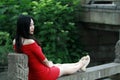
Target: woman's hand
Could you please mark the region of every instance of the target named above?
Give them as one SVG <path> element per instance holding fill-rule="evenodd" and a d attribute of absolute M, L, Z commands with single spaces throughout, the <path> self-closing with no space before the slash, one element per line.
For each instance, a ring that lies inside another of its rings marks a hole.
<path fill-rule="evenodd" d="M 49 61 L 49 67 L 55 66 L 54 65 L 52 61 Z"/>
<path fill-rule="evenodd" d="M 53 62 L 52 61 L 48 61 L 47 57 L 43 62 L 46 66 L 50 67 L 54 66 Z"/>

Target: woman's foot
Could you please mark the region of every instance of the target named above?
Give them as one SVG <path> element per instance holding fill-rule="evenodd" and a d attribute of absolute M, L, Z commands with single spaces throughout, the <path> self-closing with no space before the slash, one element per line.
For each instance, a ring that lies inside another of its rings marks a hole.
<path fill-rule="evenodd" d="M 79 71 L 86 71 L 86 68 L 90 62 L 90 58 L 88 54 L 87 56 L 82 57 L 79 61 L 80 64 L 81 62 L 82 66 Z"/>
<path fill-rule="evenodd" d="M 86 71 L 86 68 L 90 62 L 90 56 L 88 55 L 86 56 L 84 56 L 86 57 L 82 59 L 86 60 L 85 63 L 86 61 L 85 65 L 81 68 L 82 71 Z"/>

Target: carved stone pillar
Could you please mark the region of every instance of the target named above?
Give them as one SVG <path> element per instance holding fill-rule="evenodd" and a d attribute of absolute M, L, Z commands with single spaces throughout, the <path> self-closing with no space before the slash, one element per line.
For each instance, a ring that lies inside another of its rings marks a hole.
<path fill-rule="evenodd" d="M 115 46 L 115 58 L 114 62 L 119 63 L 120 63 L 120 40 L 118 40 Z"/>
<path fill-rule="evenodd" d="M 115 46 L 115 58 L 114 62 L 116 63 L 120 63 L 120 40 L 118 40 Z M 120 80 L 120 74 L 115 74 L 117 75 L 114 75 L 110 77 L 111 79 L 112 80 Z"/>
<path fill-rule="evenodd" d="M 8 64 L 9 62 L 8 67 L 8 80 L 28 80 L 28 58 L 25 54 L 11 53 L 8 55 Z"/>

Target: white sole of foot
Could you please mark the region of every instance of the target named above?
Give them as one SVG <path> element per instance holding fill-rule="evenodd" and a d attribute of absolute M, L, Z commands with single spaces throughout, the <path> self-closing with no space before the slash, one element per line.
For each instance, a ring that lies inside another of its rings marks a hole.
<path fill-rule="evenodd" d="M 83 67 L 82 66 L 81 71 L 86 71 L 88 69 L 86 68 L 90 62 L 90 56 L 88 55 L 86 56 L 87 60 L 86 58 L 87 61 Z"/>

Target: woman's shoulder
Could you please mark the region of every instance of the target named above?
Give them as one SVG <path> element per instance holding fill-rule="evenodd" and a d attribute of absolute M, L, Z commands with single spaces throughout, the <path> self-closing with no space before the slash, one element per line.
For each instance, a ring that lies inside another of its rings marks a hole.
<path fill-rule="evenodd" d="M 27 45 L 35 43 L 35 40 L 31 39 L 24 39 L 23 41 L 22 39 L 23 45 Z M 16 41 L 15 43 L 15 38 L 13 41 L 13 45 L 15 45 Z"/>
<path fill-rule="evenodd" d="M 32 39 L 25 39 L 23 43 L 23 45 L 27 45 L 35 43 L 36 42 Z"/>

